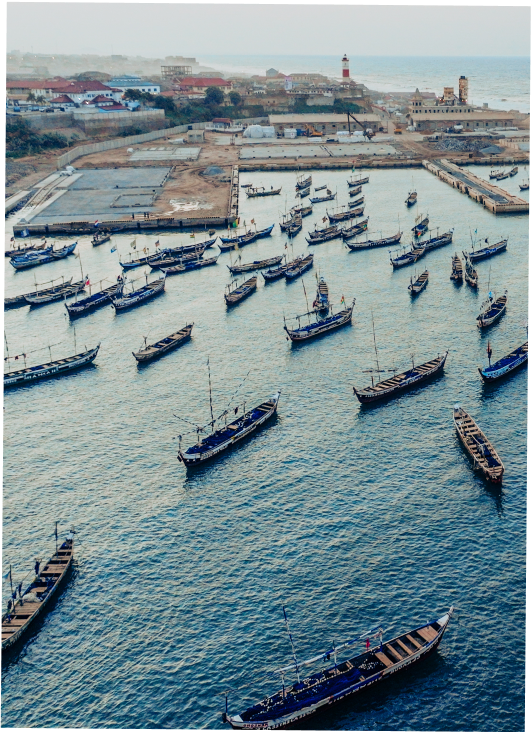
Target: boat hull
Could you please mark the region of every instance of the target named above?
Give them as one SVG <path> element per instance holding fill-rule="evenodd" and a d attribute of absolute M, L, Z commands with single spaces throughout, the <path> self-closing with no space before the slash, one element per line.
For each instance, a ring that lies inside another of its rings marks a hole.
<path fill-rule="evenodd" d="M 100 344 L 95 348 L 90 350 L 76 355 L 76 360 L 70 362 L 62 360 L 36 367 L 34 371 L 27 373 L 27 369 L 9 374 L 4 374 L 4 389 L 19 386 L 37 381 L 42 379 L 61 375 L 85 367 L 94 361 L 99 351 Z"/>
<path fill-rule="evenodd" d="M 182 335 L 177 339 L 165 345 L 153 352 L 150 352 L 147 348 L 145 351 L 133 352 L 133 355 L 138 363 L 145 363 L 150 362 L 159 358 L 182 345 L 186 342 L 191 339 L 193 324 L 183 329 Z"/>
<path fill-rule="evenodd" d="M 361 390 L 357 390 L 353 387 L 354 392 L 360 403 L 367 404 L 393 397 L 442 372 L 444 368 L 448 352 L 446 352 L 444 356 L 439 358 L 437 364 L 432 367 L 429 371 L 418 373 L 404 380 L 400 383 L 377 391 Z"/>
<path fill-rule="evenodd" d="M 346 245 L 350 251 L 353 251 L 380 247 L 393 245 L 399 243 L 401 238 L 401 233 L 394 236 L 379 240 L 370 240 L 363 242 L 359 242 L 352 244 L 346 243 Z"/>
<path fill-rule="evenodd" d="M 326 319 L 322 324 L 310 330 L 296 329 L 289 330 L 285 325 L 284 328 L 290 340 L 294 343 L 304 343 L 311 339 L 314 339 L 348 324 L 352 321 L 353 306 L 337 314 L 335 321 L 331 319 Z"/>
<path fill-rule="evenodd" d="M 506 240 L 494 246 L 482 249 L 475 252 L 474 251 L 466 253 L 466 257 L 468 258 L 470 262 L 474 262 L 479 261 L 506 251 L 508 242 Z"/>
<path fill-rule="evenodd" d="M 503 481 L 504 467 L 499 457 L 489 441 L 477 425 L 470 415 L 457 406 L 454 410 L 454 424 L 461 443 L 471 461 L 472 461 L 474 470 L 480 472 L 486 480 L 496 485 L 501 485 Z M 468 420 L 469 424 L 466 426 L 474 428 L 474 435 L 480 435 L 482 444 L 487 448 L 492 458 L 498 463 L 493 466 L 485 465 L 485 457 L 479 454 L 478 450 L 473 449 L 478 446 L 478 442 L 470 439 L 470 431 L 464 427 L 464 420 Z"/>
<path fill-rule="evenodd" d="M 527 343 L 519 349 L 513 360 L 505 364 L 502 363 L 503 359 L 497 362 L 490 367 L 484 368 L 479 367 L 478 370 L 482 379 L 486 383 L 491 383 L 503 378 L 522 366 L 527 364 L 528 360 Z"/>
<path fill-rule="evenodd" d="M 112 305 L 115 309 L 116 313 L 142 304 L 164 292 L 165 286 L 165 278 L 160 281 L 148 289 L 143 289 L 124 297 L 112 299 Z"/>

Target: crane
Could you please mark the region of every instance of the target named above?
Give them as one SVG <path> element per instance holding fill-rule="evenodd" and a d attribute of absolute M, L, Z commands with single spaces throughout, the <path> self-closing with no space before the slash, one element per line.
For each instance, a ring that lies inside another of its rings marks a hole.
<path fill-rule="evenodd" d="M 350 121 L 351 119 L 358 125 L 362 128 L 365 136 L 369 139 L 373 137 L 375 133 L 360 122 L 355 117 L 351 112 L 347 112 L 347 118 L 349 133 L 351 132 L 350 125 Z"/>

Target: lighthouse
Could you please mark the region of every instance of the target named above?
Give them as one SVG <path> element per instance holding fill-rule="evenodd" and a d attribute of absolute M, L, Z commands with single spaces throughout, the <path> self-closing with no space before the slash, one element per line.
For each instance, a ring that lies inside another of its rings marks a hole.
<path fill-rule="evenodd" d="M 345 54 L 342 60 L 342 83 L 349 83 L 350 81 L 349 66 L 349 59 L 348 59 L 346 54 Z"/>

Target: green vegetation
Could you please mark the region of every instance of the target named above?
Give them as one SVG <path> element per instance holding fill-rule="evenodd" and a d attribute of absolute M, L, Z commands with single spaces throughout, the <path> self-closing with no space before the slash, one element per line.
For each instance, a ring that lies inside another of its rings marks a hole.
<path fill-rule="evenodd" d="M 205 103 L 207 106 L 220 105 L 224 102 L 224 94 L 219 88 L 215 87 L 207 87 L 205 95 Z"/>
<path fill-rule="evenodd" d="M 6 126 L 6 157 L 17 158 L 40 153 L 54 149 L 68 147 L 69 145 L 67 138 L 61 134 L 53 132 L 38 134 L 33 130 L 24 119 L 18 118 L 12 121 L 8 119 Z"/>
<path fill-rule="evenodd" d="M 364 108 L 352 102 L 346 101 L 342 99 L 335 99 L 333 105 L 307 105 L 307 96 L 301 96 L 296 98 L 293 108 L 293 112 L 298 114 L 315 113 L 324 113 L 345 114 L 348 112 L 355 114 L 365 112 Z"/>
<path fill-rule="evenodd" d="M 238 92 L 234 91 L 230 91 L 228 96 L 231 102 L 231 105 L 235 107 L 240 106 L 242 102 L 242 98 L 240 94 Z"/>

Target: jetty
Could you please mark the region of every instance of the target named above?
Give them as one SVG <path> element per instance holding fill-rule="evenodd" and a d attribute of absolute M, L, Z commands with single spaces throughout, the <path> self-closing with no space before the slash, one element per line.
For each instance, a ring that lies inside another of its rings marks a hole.
<path fill-rule="evenodd" d="M 445 182 L 473 199 L 495 214 L 510 213 L 529 213 L 529 202 L 517 196 L 511 194 L 496 185 L 477 176 L 469 170 L 465 170 L 445 158 L 437 161 L 423 160 L 423 167 Z"/>

